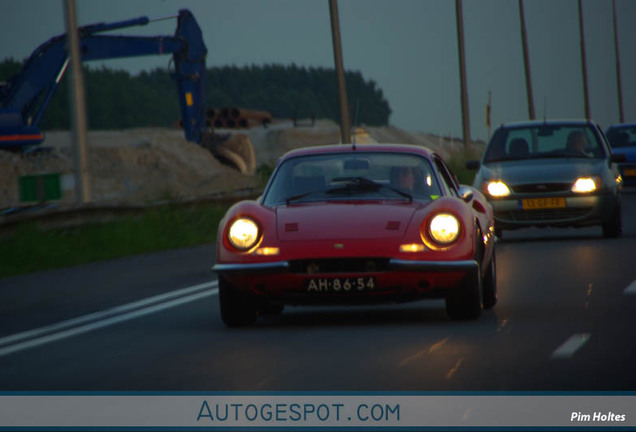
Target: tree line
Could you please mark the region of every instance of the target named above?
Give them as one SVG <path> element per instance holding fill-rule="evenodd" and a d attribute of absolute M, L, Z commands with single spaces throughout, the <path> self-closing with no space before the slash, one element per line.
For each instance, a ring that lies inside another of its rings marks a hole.
<path fill-rule="evenodd" d="M 271 64 L 260 66 L 228 66 L 208 68 L 206 72 L 205 100 L 207 108 L 218 108 L 230 106 L 269 111 L 274 118 L 302 119 L 311 117 L 329 119 L 340 122 L 336 76 L 334 69 Z M 134 75 L 122 70 L 112 70 L 106 67 L 94 68 L 83 64 L 88 121 L 90 129 L 122 129 L 134 127 L 165 127 L 177 124 L 180 117 L 177 86 L 168 70 L 159 68 Z M 391 109 L 382 91 L 373 80 L 365 79 L 359 71 L 347 71 L 345 77 L 352 122 L 358 105 L 358 124 L 379 126 L 388 124 Z M 48 107 L 40 125 L 43 130 L 70 129 L 70 115 L 67 80 L 63 79 Z M 0 62 L 0 81 L 6 81 L 21 69 L 21 63 L 10 58 Z"/>

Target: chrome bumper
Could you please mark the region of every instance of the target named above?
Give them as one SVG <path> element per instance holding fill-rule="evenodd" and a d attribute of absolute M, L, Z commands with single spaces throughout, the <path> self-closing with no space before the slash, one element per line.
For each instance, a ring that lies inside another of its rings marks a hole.
<path fill-rule="evenodd" d="M 389 259 L 389 265 L 393 270 L 400 271 L 435 272 L 444 272 L 467 271 L 476 270 L 479 264 L 474 260 L 450 261 L 424 261 L 397 259 Z M 215 264 L 210 270 L 219 273 L 261 273 L 284 272 L 288 271 L 290 265 L 289 261 L 277 261 L 279 262 L 253 263 Z"/>

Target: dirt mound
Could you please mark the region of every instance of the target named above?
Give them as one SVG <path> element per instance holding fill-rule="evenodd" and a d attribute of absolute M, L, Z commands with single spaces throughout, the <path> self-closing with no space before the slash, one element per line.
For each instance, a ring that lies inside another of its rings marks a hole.
<path fill-rule="evenodd" d="M 97 203 L 145 204 L 160 201 L 203 199 L 221 194 L 230 194 L 237 190 L 263 187 L 257 175 L 249 175 L 262 164 L 273 166 L 281 155 L 292 149 L 310 146 L 336 144 L 340 142 L 340 130 L 337 124 L 328 120 L 320 120 L 296 128 L 291 121 L 277 121 L 265 127 L 242 130 L 240 138 L 235 131 L 225 130 L 218 133 L 230 133 L 238 144 L 246 140 L 252 141 L 254 152 L 253 161 L 243 174 L 219 162 L 207 149 L 185 140 L 182 130 L 174 129 L 148 128 L 119 131 L 90 131 L 88 137 L 89 169 L 91 201 Z M 21 176 L 56 173 L 60 175 L 62 188 L 62 204 L 76 204 L 71 132 L 49 132 L 42 147 L 47 149 L 23 155 L 0 151 L 0 209 L 21 205 L 18 183 Z M 463 153 L 463 145 L 459 139 L 444 138 L 424 133 L 410 133 L 394 127 L 370 127 L 363 125 L 355 129 L 358 143 L 400 143 L 426 146 L 447 158 Z M 473 143 L 476 155 L 481 153 L 484 143 Z"/>
<path fill-rule="evenodd" d="M 364 129 L 369 136 L 372 142 L 381 143 L 395 143 L 419 145 L 426 147 L 434 151 L 440 155 L 446 160 L 451 159 L 457 155 L 464 158 L 464 145 L 462 140 L 458 138 L 444 137 L 422 132 L 411 133 L 392 126 L 386 127 L 366 127 L 365 125 Z M 476 157 L 484 150 L 485 143 L 478 141 L 473 141 L 471 144 L 470 153 Z"/>
<path fill-rule="evenodd" d="M 253 176 L 243 175 L 217 161 L 210 152 L 184 139 L 182 131 L 166 129 L 135 129 L 123 131 L 89 131 L 88 144 L 91 201 L 98 202 L 146 203 L 164 200 L 183 200 L 199 198 L 244 188 L 255 187 L 257 179 Z M 70 132 L 54 132 L 47 135 L 43 150 L 23 155 L 0 151 L 0 207 L 9 207 L 19 205 L 18 180 L 20 176 L 51 173 L 57 173 L 61 176 L 63 197 L 61 202 L 75 203 L 74 166 L 71 144 L 72 140 Z"/>
<path fill-rule="evenodd" d="M 266 128 L 254 128 L 243 131 L 251 140 L 254 146 L 257 167 L 264 164 L 269 165 L 274 165 L 280 156 L 291 150 L 303 147 L 323 145 L 336 144 L 340 142 L 340 131 L 339 127 L 335 122 L 328 120 L 317 120 L 313 125 L 308 121 L 302 121 L 298 123 L 308 125 L 295 127 L 292 121 L 284 121 L 274 122 Z"/>

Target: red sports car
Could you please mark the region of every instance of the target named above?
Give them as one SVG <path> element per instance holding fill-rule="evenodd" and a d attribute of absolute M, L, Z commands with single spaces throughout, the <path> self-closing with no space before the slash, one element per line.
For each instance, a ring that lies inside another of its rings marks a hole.
<path fill-rule="evenodd" d="M 447 315 L 452 319 L 477 319 L 483 308 L 493 308 L 497 299 L 493 210 L 481 192 L 469 186 L 461 186 L 440 156 L 423 147 L 391 144 L 321 146 L 290 151 L 280 159 L 261 197 L 254 201 L 241 201 L 230 208 L 218 227 L 217 261 L 213 268 L 218 274 L 221 317 L 227 326 L 253 325 L 260 313 L 280 313 L 285 305 L 320 304 L 359 304 L 412 301 L 427 298 L 445 298 Z"/>

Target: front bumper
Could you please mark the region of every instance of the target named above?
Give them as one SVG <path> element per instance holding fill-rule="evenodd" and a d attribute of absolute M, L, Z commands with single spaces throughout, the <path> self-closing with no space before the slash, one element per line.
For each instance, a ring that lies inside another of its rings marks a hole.
<path fill-rule="evenodd" d="M 630 162 L 624 163 L 619 164 L 619 168 L 623 181 L 624 186 L 636 186 L 636 162 Z"/>
<path fill-rule="evenodd" d="M 453 261 L 428 261 L 397 259 L 388 259 L 389 265 L 393 270 L 405 270 L 423 272 L 450 272 L 471 270 L 477 267 L 477 263 L 473 260 Z M 283 272 L 290 268 L 291 266 L 289 261 L 278 261 L 274 262 L 250 263 L 238 263 L 216 264 L 212 267 L 212 271 L 225 274 L 236 273 L 244 274 L 249 273 L 265 274 L 273 272 Z"/>
<path fill-rule="evenodd" d="M 479 274 L 478 263 L 473 260 L 451 261 L 428 261 L 397 259 L 388 259 L 384 268 L 374 271 L 353 271 L 349 269 L 343 272 L 334 271 L 319 273 L 310 273 L 306 271 L 297 271 L 298 267 L 294 262 L 286 261 L 255 263 L 217 263 L 211 268 L 235 289 L 250 292 L 257 297 L 288 304 L 318 304 L 323 303 L 334 304 L 399 302 L 417 300 L 424 298 L 444 298 L 448 291 L 460 286 L 466 278 L 476 278 Z M 371 290 L 344 292 L 307 292 L 307 282 L 311 279 L 355 279 L 373 277 L 377 285 Z"/>
<path fill-rule="evenodd" d="M 613 214 L 616 204 L 616 197 L 612 194 L 606 194 L 579 196 L 568 196 L 560 197 L 556 196 L 542 197 L 540 198 L 564 198 L 566 205 L 561 208 L 548 208 L 532 210 L 523 210 L 522 205 L 522 199 L 529 198 L 538 198 L 533 196 L 517 196 L 513 198 L 489 201 L 493 207 L 496 227 L 502 229 L 511 229 L 532 226 L 578 227 L 599 225 L 607 221 Z"/>

